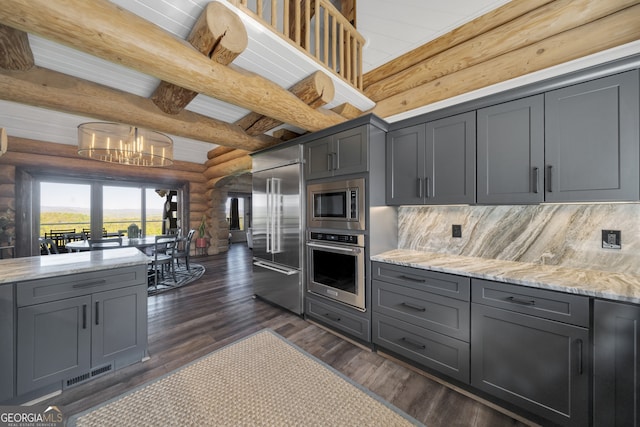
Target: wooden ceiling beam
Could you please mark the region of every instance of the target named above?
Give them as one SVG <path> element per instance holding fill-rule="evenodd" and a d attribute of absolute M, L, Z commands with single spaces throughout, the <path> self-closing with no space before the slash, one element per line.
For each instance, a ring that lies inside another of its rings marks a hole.
<path fill-rule="evenodd" d="M 555 0 L 519 0 L 510 2 L 461 26 L 446 34 L 411 51 L 364 74 L 363 83 L 365 89 L 376 82 L 382 80 L 429 58 L 434 55 L 500 26 L 528 12 Z"/>
<path fill-rule="evenodd" d="M 320 71 L 316 71 L 290 88 L 289 91 L 306 104 L 312 108 L 316 109 L 332 101 L 335 95 L 335 89 L 332 78 Z M 252 112 L 240 119 L 234 123 L 244 129 L 250 135 L 260 135 L 284 123 L 283 122 L 273 118 L 254 112 Z"/>
<path fill-rule="evenodd" d="M 501 26 L 435 55 L 402 71 L 377 82 L 367 87 L 364 92 L 369 98 L 376 102 L 444 76 L 538 42 L 553 36 L 607 16 L 638 3 L 637 0 L 611 0 L 605 1 L 579 0 L 557 0 L 525 14 Z"/>
<path fill-rule="evenodd" d="M 150 22 L 106 0 L 96 0 L 89 2 L 82 0 L 4 0 L 0 12 L 0 23 L 47 38 L 109 61 L 128 67 L 180 86 L 279 120 L 313 132 L 345 121 L 340 115 L 325 114 L 306 105 L 287 90 L 256 74 L 239 72 L 236 68 L 220 65 L 206 57 L 185 42 Z"/>
<path fill-rule="evenodd" d="M 252 137 L 246 134 L 240 127 L 186 110 L 174 115 L 168 115 L 160 112 L 150 99 L 141 97 L 81 79 L 38 67 L 24 72 L 0 70 L 0 99 L 81 115 L 98 119 L 130 124 L 201 141 L 253 151 L 264 148 L 278 142 L 275 138 L 266 136 Z"/>
<path fill-rule="evenodd" d="M 25 71 L 31 69 L 35 64 L 34 57 L 30 47 L 27 33 L 4 25 L 0 24 L 0 68 L 8 70 Z"/>
<path fill-rule="evenodd" d="M 331 109 L 333 111 L 349 120 L 361 116 L 364 112 L 351 104 L 347 103 L 344 103 Z"/>
<path fill-rule="evenodd" d="M 404 112 L 488 86 L 521 76 L 640 39 L 640 3 L 606 17 L 562 33 L 528 46 L 513 51 L 481 63 L 444 76 L 425 84 L 390 97 L 378 102 L 372 112 L 383 118 Z"/>
<path fill-rule="evenodd" d="M 219 2 L 209 2 L 196 22 L 187 40 L 195 49 L 212 60 L 222 65 L 228 65 L 247 48 L 248 40 L 247 32 L 240 18 L 232 11 Z M 168 82 L 162 81 L 151 96 L 154 103 L 164 112 L 170 114 L 176 114 L 186 107 L 198 94 L 197 92 L 184 88 Z"/>

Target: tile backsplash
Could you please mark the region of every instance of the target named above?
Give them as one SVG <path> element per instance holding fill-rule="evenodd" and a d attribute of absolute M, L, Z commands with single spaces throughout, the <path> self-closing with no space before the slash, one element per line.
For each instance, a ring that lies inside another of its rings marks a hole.
<path fill-rule="evenodd" d="M 640 203 L 625 204 L 591 204 L 492 206 L 405 206 L 398 208 L 398 248 L 455 254 L 476 257 L 601 270 L 621 273 L 640 274 Z M 602 229 L 621 230 L 622 249 L 602 249 Z M 452 227 L 455 223 L 461 225 L 462 238 L 452 238 Z"/>

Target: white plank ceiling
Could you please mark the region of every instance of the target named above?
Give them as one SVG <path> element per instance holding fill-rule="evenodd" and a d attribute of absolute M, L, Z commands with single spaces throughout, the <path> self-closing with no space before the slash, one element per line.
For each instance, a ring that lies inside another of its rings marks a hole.
<path fill-rule="evenodd" d="M 357 27 L 366 40 L 363 69 L 369 71 L 483 14 L 508 2 L 508 0 L 361 0 L 357 2 Z M 156 78 L 134 71 L 39 37 L 30 35 L 30 41 L 37 65 L 145 97 L 149 97 L 159 82 Z M 316 63 L 262 27 L 249 17 L 239 12 L 249 34 L 249 47 L 234 61 L 236 65 L 259 74 L 284 87 L 288 87 L 320 68 Z M 96 119 L 37 108 L 0 100 L 0 127 L 6 128 L 8 135 L 67 144 L 76 144 L 76 129 L 79 123 Z M 112 0 L 116 4 L 154 23 L 180 38 L 186 38 L 196 20 L 209 0 Z M 199 94 L 186 109 L 227 122 L 234 122 L 249 112 L 243 109 Z M 206 162 L 206 155 L 215 145 L 171 135 L 175 142 L 174 155 L 176 159 L 201 163 Z M 369 110 L 374 104 L 360 93 L 352 89 L 338 78 L 333 78 L 336 85 L 336 97 L 329 107 L 348 102 L 363 110 Z M 227 1 L 220 1 L 234 9 Z"/>

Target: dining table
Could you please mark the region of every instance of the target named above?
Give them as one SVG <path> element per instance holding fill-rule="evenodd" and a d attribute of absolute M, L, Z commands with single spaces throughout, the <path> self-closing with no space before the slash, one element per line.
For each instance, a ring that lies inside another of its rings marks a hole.
<path fill-rule="evenodd" d="M 155 240 L 156 236 L 143 236 L 145 237 L 135 238 L 122 237 L 122 247 L 134 247 L 139 249 L 143 251 L 147 248 L 151 247 L 155 245 Z M 68 251 L 72 251 L 76 252 L 83 251 L 87 251 L 91 250 L 89 243 L 89 240 L 78 240 L 76 241 L 68 242 L 65 246 Z"/>

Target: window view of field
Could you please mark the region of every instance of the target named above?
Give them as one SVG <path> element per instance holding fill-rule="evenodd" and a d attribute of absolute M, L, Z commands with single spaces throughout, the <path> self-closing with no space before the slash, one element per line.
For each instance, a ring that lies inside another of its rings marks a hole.
<path fill-rule="evenodd" d="M 103 195 L 102 202 L 103 232 L 109 235 L 114 235 L 119 232 L 126 232 L 129 226 L 134 224 L 147 235 L 155 235 L 162 234 L 162 216 L 165 199 L 157 194 L 154 189 L 135 187 L 102 186 Z M 89 233 L 91 226 L 91 185 L 87 184 L 41 182 L 40 227 L 40 236 L 56 231 L 62 231 L 66 233 L 81 232 Z M 142 212 L 143 194 L 144 194 L 146 216 L 143 223 Z"/>

